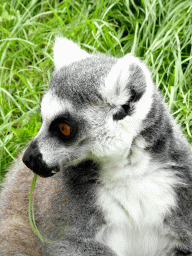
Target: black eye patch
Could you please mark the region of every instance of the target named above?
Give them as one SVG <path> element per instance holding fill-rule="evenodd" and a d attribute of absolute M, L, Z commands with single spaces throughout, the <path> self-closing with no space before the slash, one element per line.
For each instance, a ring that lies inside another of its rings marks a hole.
<path fill-rule="evenodd" d="M 77 121 L 76 123 L 73 119 L 72 120 L 68 114 L 65 114 L 65 115 L 57 117 L 50 125 L 49 130 L 49 135 L 52 136 L 56 137 L 61 141 L 65 143 L 70 142 L 70 143 L 74 141 L 77 133 L 77 126 L 78 128 Z"/>

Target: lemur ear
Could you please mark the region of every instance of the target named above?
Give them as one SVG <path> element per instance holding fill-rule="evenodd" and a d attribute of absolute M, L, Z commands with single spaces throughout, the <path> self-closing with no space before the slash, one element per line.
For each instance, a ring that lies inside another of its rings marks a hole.
<path fill-rule="evenodd" d="M 86 58 L 90 56 L 87 52 L 83 50 L 76 44 L 72 41 L 68 39 L 64 38 L 58 38 L 60 37 L 56 38 L 55 43 L 53 48 L 54 56 L 54 60 L 55 68 L 58 69 L 66 65 L 68 65 L 72 63 L 73 62 Z"/>
<path fill-rule="evenodd" d="M 138 58 L 134 57 L 130 54 L 128 54 L 117 61 L 117 63 L 113 66 L 111 70 L 105 79 L 105 83 L 102 89 L 102 94 L 105 100 L 112 106 L 118 106 L 119 112 L 114 115 L 114 120 L 118 120 L 122 119 L 127 115 L 131 115 L 135 109 L 134 105 L 136 105 L 142 98 L 143 104 L 147 104 L 146 100 L 147 101 L 151 96 L 153 88 L 153 84 L 149 70 L 146 67 Z"/>

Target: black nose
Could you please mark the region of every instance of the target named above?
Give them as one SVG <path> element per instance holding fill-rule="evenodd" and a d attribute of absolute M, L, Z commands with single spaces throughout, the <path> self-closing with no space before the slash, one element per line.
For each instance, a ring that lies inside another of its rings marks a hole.
<path fill-rule="evenodd" d="M 39 150 L 38 145 L 36 140 L 35 140 L 31 142 L 24 154 L 22 159 L 25 165 L 34 172 L 39 175 L 43 177 L 49 177 L 55 174 L 51 173 L 51 171 L 56 167 L 48 167 L 44 160 L 42 159 L 42 155 Z"/>
<path fill-rule="evenodd" d="M 38 146 L 36 142 L 37 141 L 33 141 L 28 147 L 24 154 L 23 159 L 22 159 L 25 165 L 32 170 L 36 167 L 35 166 L 37 163 L 37 161 L 39 165 L 42 160 L 42 155 L 39 151 Z"/>

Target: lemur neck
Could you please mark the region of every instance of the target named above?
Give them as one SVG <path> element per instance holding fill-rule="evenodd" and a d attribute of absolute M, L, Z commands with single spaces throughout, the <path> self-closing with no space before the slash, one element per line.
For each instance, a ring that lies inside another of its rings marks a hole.
<path fill-rule="evenodd" d="M 132 177 L 137 177 L 145 174 L 149 171 L 148 167 L 150 163 L 151 157 L 150 158 L 150 153 L 146 151 L 145 150 L 146 143 L 144 138 L 143 137 L 139 135 L 134 140 L 130 149 L 127 154 L 123 155 L 114 156 L 103 161 L 100 176 L 101 180 L 108 180 L 117 182 L 118 179 L 121 183 L 123 179 L 128 179 Z"/>

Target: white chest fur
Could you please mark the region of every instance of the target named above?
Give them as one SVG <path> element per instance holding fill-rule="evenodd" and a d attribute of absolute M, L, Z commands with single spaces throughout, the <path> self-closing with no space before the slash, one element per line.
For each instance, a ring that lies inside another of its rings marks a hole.
<path fill-rule="evenodd" d="M 137 158 L 133 155 L 128 164 L 125 159 L 117 166 L 118 161 L 106 165 L 101 174 L 101 184 L 98 188 L 97 193 L 97 203 L 103 212 L 105 217 L 106 223 L 97 235 L 97 240 L 106 244 L 114 250 L 120 256 L 158 256 L 166 255 L 166 251 L 176 243 L 168 236 L 166 231 L 163 227 L 163 222 L 164 218 L 176 204 L 176 199 L 174 191 L 174 187 L 178 182 L 169 169 L 163 168 L 162 164 L 156 163 L 152 163 L 149 155 L 141 149 L 137 153 Z"/>

